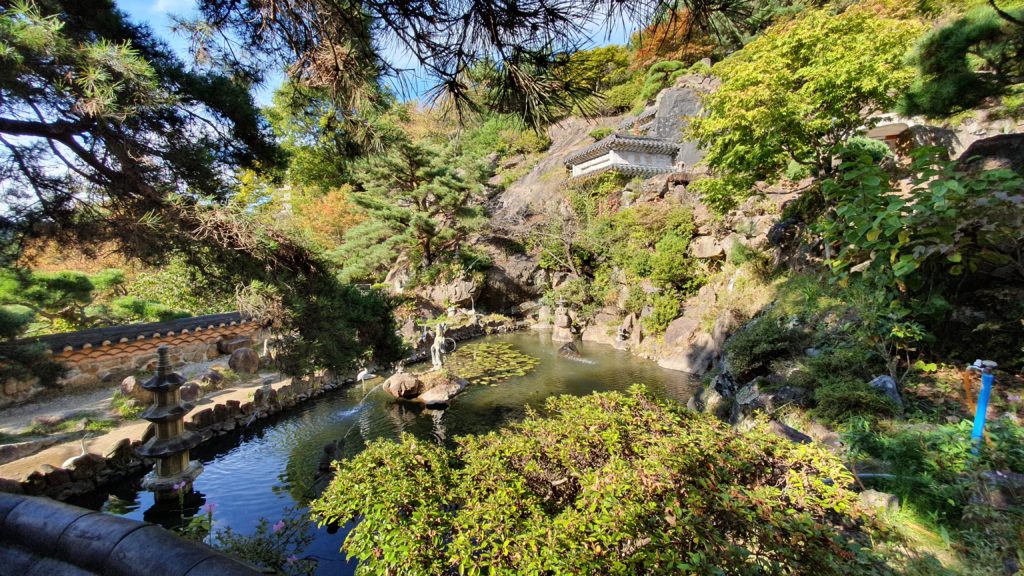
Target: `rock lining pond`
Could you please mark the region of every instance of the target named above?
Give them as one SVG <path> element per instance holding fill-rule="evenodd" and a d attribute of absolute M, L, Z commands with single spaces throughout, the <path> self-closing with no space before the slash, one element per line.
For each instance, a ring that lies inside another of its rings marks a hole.
<path fill-rule="evenodd" d="M 485 338 L 460 345 L 465 357 L 487 358 L 484 369 L 464 377 L 472 383 L 444 410 L 434 410 L 394 399 L 379 388 L 380 378 L 326 395 L 316 401 L 262 421 L 258 425 L 211 440 L 193 451 L 192 457 L 202 462 L 206 472 L 195 483 L 195 493 L 186 503 L 186 515 L 197 514 L 206 503 L 216 503 L 215 526 L 251 534 L 261 516 L 275 523 L 287 509 L 303 505 L 315 495 L 313 487 L 324 445 L 340 440 L 339 453 L 343 458 L 358 453 L 369 439 L 396 438 L 403 432 L 449 444 L 455 436 L 486 432 L 523 417 L 527 404 L 538 408 L 547 396 L 562 394 L 584 395 L 594 391 L 624 390 L 634 383 L 645 383 L 654 394 L 686 403 L 700 382 L 685 373 L 668 370 L 603 344 L 578 343 L 581 359 L 562 358 L 558 353 L 560 343 L 552 342 L 548 334 L 519 333 Z M 139 476 L 77 499 L 70 503 L 168 526 L 180 522 L 180 512 L 154 507 L 152 495 L 141 490 Z M 315 541 L 306 552 L 320 558 L 319 574 L 353 574 L 356 564 L 346 562 L 339 551 L 347 529 L 343 528 L 332 534 L 326 529 L 317 529 Z"/>

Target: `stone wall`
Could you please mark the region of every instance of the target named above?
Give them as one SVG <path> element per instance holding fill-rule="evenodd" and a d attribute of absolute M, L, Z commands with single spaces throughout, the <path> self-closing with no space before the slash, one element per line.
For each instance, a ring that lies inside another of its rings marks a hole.
<path fill-rule="evenodd" d="M 125 376 L 141 371 L 150 373 L 155 367 L 158 346 L 169 345 L 171 361 L 175 364 L 200 362 L 215 358 L 223 352 L 223 343 L 241 337 L 249 337 L 255 343 L 260 341 L 262 335 L 257 325 L 244 319 L 236 312 L 187 318 L 166 322 L 128 325 L 51 335 L 30 340 L 48 345 L 55 360 L 62 362 L 69 370 L 58 384 L 67 389 L 86 388 L 103 384 L 113 385 Z M 0 406 L 26 400 L 41 390 L 35 381 L 7 380 L 0 389 Z"/>

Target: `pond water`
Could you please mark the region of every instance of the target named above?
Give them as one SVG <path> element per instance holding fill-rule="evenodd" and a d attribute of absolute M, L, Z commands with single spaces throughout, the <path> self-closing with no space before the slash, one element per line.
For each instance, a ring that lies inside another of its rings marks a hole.
<path fill-rule="evenodd" d="M 444 411 L 427 410 L 396 401 L 377 386 L 381 379 L 333 392 L 277 416 L 260 421 L 258 425 L 211 440 L 191 453 L 206 466 L 186 504 L 186 514 L 194 514 L 206 503 L 215 503 L 215 528 L 229 527 L 241 533 L 251 533 L 261 516 L 275 523 L 289 508 L 300 508 L 314 495 L 312 486 L 324 445 L 342 438 L 341 454 L 348 457 L 361 451 L 367 441 L 379 438 L 397 438 L 401 432 L 450 444 L 455 436 L 487 432 L 523 417 L 527 405 L 540 407 L 548 396 L 564 394 L 585 395 L 595 391 L 624 390 L 634 383 L 645 383 L 653 394 L 686 403 L 699 383 L 689 374 L 671 371 L 608 346 L 590 343 L 578 344 L 583 361 L 563 358 L 557 355 L 559 345 L 543 334 L 521 333 L 489 337 L 465 344 L 464 348 L 480 342 L 510 344 L 514 349 L 540 360 L 525 376 L 514 376 L 493 386 L 472 385 Z M 181 521 L 181 511 L 155 507 L 151 493 L 139 491 L 139 478 L 131 478 L 72 503 L 116 514 L 171 526 Z M 315 540 L 305 554 L 320 558 L 318 574 L 353 574 L 356 563 L 347 562 L 339 551 L 346 532 L 345 526 L 331 534 L 327 529 L 316 529 Z"/>

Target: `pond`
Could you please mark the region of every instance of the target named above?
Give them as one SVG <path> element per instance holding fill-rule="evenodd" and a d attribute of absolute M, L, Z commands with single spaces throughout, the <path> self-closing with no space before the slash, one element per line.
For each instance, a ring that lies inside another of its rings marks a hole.
<path fill-rule="evenodd" d="M 215 527 L 229 527 L 241 533 L 251 533 L 261 516 L 275 522 L 290 508 L 301 507 L 314 495 L 312 487 L 324 445 L 342 438 L 341 454 L 346 457 L 360 452 L 368 441 L 379 438 L 397 438 L 401 432 L 450 444 L 455 436 L 488 432 L 524 416 L 527 404 L 539 408 L 547 397 L 560 394 L 585 395 L 595 391 L 624 390 L 634 383 L 645 383 L 652 393 L 685 403 L 699 384 L 691 375 L 664 369 L 606 345 L 587 343 L 579 344 L 581 359 L 566 359 L 557 354 L 559 345 L 543 334 L 521 333 L 489 337 L 462 345 L 464 351 L 478 343 L 507 345 L 540 361 L 523 376 L 514 375 L 493 385 L 472 385 L 445 410 L 428 410 L 394 400 L 378 386 L 381 379 L 339 390 L 260 422 L 256 425 L 212 440 L 191 452 L 206 468 L 195 484 L 195 493 L 186 504 L 186 512 L 194 513 L 205 503 L 215 503 Z M 133 478 L 71 502 L 78 505 L 170 526 L 180 522 L 180 513 L 154 507 L 152 495 L 139 489 L 139 478 Z M 318 574 L 352 574 L 355 567 L 339 551 L 347 529 L 333 532 L 320 528 L 307 554 L 320 558 Z"/>

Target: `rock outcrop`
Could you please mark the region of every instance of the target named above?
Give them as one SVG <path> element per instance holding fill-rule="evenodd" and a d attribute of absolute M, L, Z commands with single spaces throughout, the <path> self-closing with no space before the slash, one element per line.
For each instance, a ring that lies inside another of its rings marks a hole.
<path fill-rule="evenodd" d="M 239 374 L 254 374 L 259 370 L 260 362 L 258 354 L 250 348 L 240 348 L 231 353 L 228 362 L 228 366 L 235 372 Z"/>
<path fill-rule="evenodd" d="M 408 400 L 430 406 L 445 406 L 458 394 L 468 386 L 468 382 L 441 370 L 421 374 L 397 373 L 388 378 L 381 387 L 396 399 Z"/>

